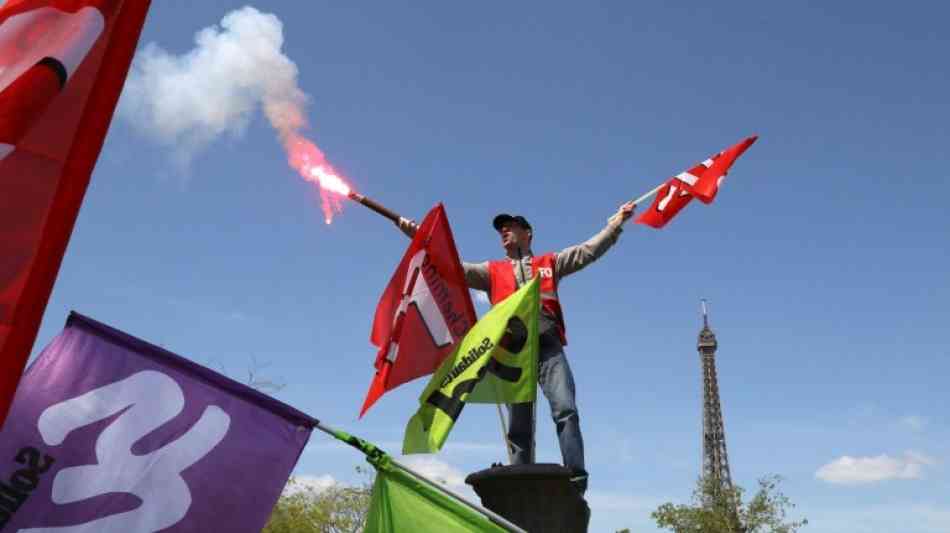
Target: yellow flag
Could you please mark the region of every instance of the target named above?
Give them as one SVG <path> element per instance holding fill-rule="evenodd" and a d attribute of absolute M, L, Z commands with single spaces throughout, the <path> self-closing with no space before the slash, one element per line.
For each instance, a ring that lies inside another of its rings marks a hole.
<path fill-rule="evenodd" d="M 445 359 L 420 397 L 420 407 L 408 423 L 404 439 L 403 453 L 431 453 L 440 450 L 467 400 L 483 403 L 515 403 L 533 401 L 536 394 L 538 363 L 538 315 L 540 307 L 539 278 L 535 279 L 495 306 L 471 328 L 450 356 Z"/>

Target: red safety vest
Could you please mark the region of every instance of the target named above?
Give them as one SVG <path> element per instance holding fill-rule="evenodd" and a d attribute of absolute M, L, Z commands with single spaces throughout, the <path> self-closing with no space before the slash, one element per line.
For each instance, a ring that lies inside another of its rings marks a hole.
<path fill-rule="evenodd" d="M 540 256 L 533 256 L 531 266 L 533 275 L 541 274 L 540 286 L 541 306 L 549 315 L 554 316 L 562 345 L 567 345 L 566 330 L 562 311 L 558 298 L 555 271 L 556 256 L 553 252 Z M 493 306 L 512 294 L 517 290 L 517 282 L 511 260 L 505 259 L 489 262 L 490 288 L 489 298 Z"/>

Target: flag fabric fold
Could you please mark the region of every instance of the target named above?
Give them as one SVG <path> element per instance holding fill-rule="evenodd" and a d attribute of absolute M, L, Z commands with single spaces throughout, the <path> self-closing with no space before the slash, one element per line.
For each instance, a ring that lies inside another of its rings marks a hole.
<path fill-rule="evenodd" d="M 121 91 L 150 2 L 146 0 L 9 0 L 0 9 L 0 425 L 4 419 L 35 337 L 87 186 Z"/>
<path fill-rule="evenodd" d="M 484 514 L 461 502 L 432 483 L 421 480 L 390 460 L 387 456 L 373 463 L 377 470 L 365 529 L 365 533 L 379 533 L 428 532 L 437 533 L 455 531 L 488 532 L 502 532 L 510 530 L 494 523 Z"/>
<path fill-rule="evenodd" d="M 757 136 L 751 136 L 714 156 L 702 164 L 694 168 L 704 167 L 698 174 L 691 174 L 696 178 L 695 182 L 687 181 L 690 185 L 688 192 L 707 205 L 713 201 L 724 178 L 735 161 L 740 156 L 757 140 Z M 706 162 L 712 162 L 707 168 Z"/>
<path fill-rule="evenodd" d="M 684 208 L 694 197 L 707 204 L 713 201 L 724 178 L 733 164 L 756 140 L 758 136 L 752 136 L 723 151 L 668 180 L 658 191 L 651 205 L 638 216 L 635 221 L 658 229 L 662 228 Z"/>
<path fill-rule="evenodd" d="M 473 326 L 435 373 L 420 397 L 420 407 L 408 423 L 404 437 L 403 454 L 431 453 L 440 450 L 468 399 L 484 403 L 517 403 L 533 401 L 536 395 L 538 364 L 538 316 L 540 305 L 539 278 L 535 278 L 516 292 L 496 305 Z"/>
<path fill-rule="evenodd" d="M 360 418 L 386 392 L 404 383 L 433 372 L 451 351 L 454 345 L 477 320 L 447 216 L 442 204 L 437 204 L 424 218 L 379 301 L 374 318 L 370 342 L 379 348 L 375 364 L 376 372 L 360 412 Z"/>
<path fill-rule="evenodd" d="M 639 214 L 635 220 L 636 223 L 647 225 L 659 229 L 663 227 L 693 200 L 693 196 L 689 193 L 688 184 L 677 177 L 673 177 L 664 184 L 658 191 L 650 207 Z"/>
<path fill-rule="evenodd" d="M 404 465 L 373 444 L 342 431 L 318 424 L 318 428 L 364 453 L 368 462 L 375 468 L 376 472 L 367 519 L 363 531 L 367 533 L 399 533 L 411 531 L 421 533 L 440 533 L 448 531 L 500 532 L 525 533 L 522 529 L 493 512 L 469 502 L 461 496 Z"/>
<path fill-rule="evenodd" d="M 0 433 L 0 457 L 11 458 L 11 482 L 0 483 L 0 530 L 27 533 L 61 531 L 97 533 L 223 531 L 238 533 L 260 532 L 318 421 L 257 391 L 156 346 L 74 313 L 62 333 L 50 343 L 24 374 L 7 422 Z"/>

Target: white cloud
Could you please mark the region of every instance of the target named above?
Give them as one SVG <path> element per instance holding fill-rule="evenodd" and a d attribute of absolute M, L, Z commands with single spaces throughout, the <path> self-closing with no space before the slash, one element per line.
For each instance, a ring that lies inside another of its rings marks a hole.
<path fill-rule="evenodd" d="M 280 51 L 284 41 L 282 22 L 274 15 L 262 13 L 249 6 L 225 14 L 220 24 L 202 29 L 195 36 L 195 48 L 181 55 L 173 55 L 154 43 L 148 44 L 135 56 L 117 112 L 145 135 L 172 147 L 180 163 L 184 165 L 198 152 L 223 135 L 240 136 L 258 108 L 262 108 L 270 123 L 284 136 L 305 126 L 303 108 L 308 98 L 297 84 L 298 67 Z"/>
<path fill-rule="evenodd" d="M 285 487 L 284 494 L 294 494 L 312 489 L 316 493 L 320 493 L 338 484 L 338 482 L 329 474 L 320 476 L 309 476 L 307 475 L 293 476 L 292 480 Z"/>
<path fill-rule="evenodd" d="M 909 415 L 901 418 L 901 424 L 907 427 L 916 432 L 920 432 L 926 427 L 929 422 L 929 420 L 925 417 L 917 415 Z"/>
<path fill-rule="evenodd" d="M 819 468 L 814 477 L 833 484 L 854 485 L 873 483 L 894 479 L 917 479 L 922 478 L 924 467 L 935 464 L 935 460 L 923 454 L 908 451 L 901 457 L 893 458 L 885 454 L 873 457 L 859 457 L 843 456 Z"/>
<path fill-rule="evenodd" d="M 405 456 L 400 457 L 400 461 L 408 467 L 431 480 L 442 484 L 453 490 L 461 490 L 469 487 L 464 482 L 466 475 L 459 470 L 447 463 L 430 455 L 418 454 L 419 455 Z"/>

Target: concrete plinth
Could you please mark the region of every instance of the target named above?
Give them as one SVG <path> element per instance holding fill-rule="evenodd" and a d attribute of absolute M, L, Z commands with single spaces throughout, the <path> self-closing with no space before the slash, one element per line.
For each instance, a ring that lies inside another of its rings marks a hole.
<path fill-rule="evenodd" d="M 589 506 L 570 481 L 571 472 L 560 464 L 535 464 L 498 466 L 470 474 L 465 481 L 472 486 L 481 499 L 483 506 L 495 512 L 531 533 L 586 533 L 590 515 Z"/>

